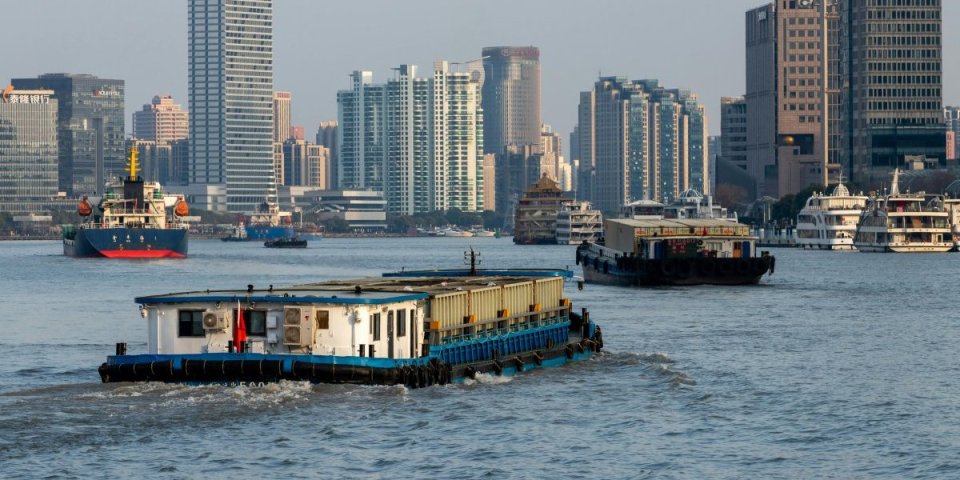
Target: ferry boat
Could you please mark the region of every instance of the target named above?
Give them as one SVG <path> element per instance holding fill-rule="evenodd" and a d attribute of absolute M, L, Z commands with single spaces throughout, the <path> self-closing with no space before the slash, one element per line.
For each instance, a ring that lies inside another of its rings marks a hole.
<path fill-rule="evenodd" d="M 718 204 L 713 204 L 713 197 L 709 195 L 704 195 L 693 188 L 681 193 L 677 199 L 669 204 L 663 205 L 663 218 L 670 219 L 718 219 L 738 223 L 738 218 L 737 214 Z M 637 205 L 642 207 L 651 205 L 650 201 L 641 201 Z"/>
<path fill-rule="evenodd" d="M 188 244 L 188 227 L 181 219 L 189 214 L 189 207 L 182 196 L 165 195 L 159 183 L 146 181 L 138 175 L 137 149 L 133 148 L 129 152 L 128 176 L 117 182 L 111 183 L 96 207 L 92 206 L 89 198 L 85 196 L 78 205 L 77 212 L 83 220 L 80 224 L 64 226 L 62 237 L 64 255 L 75 257 L 97 257 L 139 259 L 158 258 L 183 258 L 187 256 Z"/>
<path fill-rule="evenodd" d="M 757 284 L 765 273 L 773 274 L 776 257 L 756 250 L 757 237 L 751 236 L 749 226 L 725 219 L 709 218 L 669 219 L 663 217 L 663 204 L 648 200 L 642 200 L 625 206 L 626 218 L 604 220 L 604 238 L 597 242 L 583 242 L 576 250 L 576 262 L 583 266 L 584 279 L 588 282 L 626 286 L 689 285 L 709 284 L 720 285 L 740 285 Z"/>
<path fill-rule="evenodd" d="M 796 229 L 796 245 L 802 248 L 811 248 L 833 250 L 855 250 L 853 243 L 861 213 L 866 207 L 868 198 L 863 195 L 852 195 L 841 180 L 830 195 L 816 193 L 810 197 L 798 215 Z"/>
<path fill-rule="evenodd" d="M 221 239 L 225 241 L 258 241 L 273 240 L 285 238 L 291 238 L 295 236 L 295 231 L 292 225 L 292 214 L 288 212 L 281 212 L 277 205 L 264 201 L 260 205 L 257 211 L 241 217 L 231 234 Z"/>
<path fill-rule="evenodd" d="M 956 251 L 960 250 L 960 198 L 952 197 L 947 197 L 944 201 L 944 207 L 948 214 L 948 222 L 950 226 L 953 245 L 952 251 Z"/>
<path fill-rule="evenodd" d="M 585 309 L 578 315 L 562 292 L 568 271 L 482 271 L 472 270 L 434 272 L 436 276 L 421 276 L 416 272 L 400 272 L 381 278 L 332 281 L 279 288 L 220 290 L 174 293 L 135 298 L 147 323 L 147 352 L 129 355 L 122 342 L 98 369 L 103 382 L 146 381 L 183 382 L 188 384 L 297 381 L 425 387 L 432 384 L 461 383 L 480 374 L 506 375 L 588 359 L 603 347 L 602 334 Z"/>
<path fill-rule="evenodd" d="M 556 226 L 556 243 L 563 245 L 576 245 L 586 241 L 595 241 L 601 239 L 603 228 L 601 211 L 592 209 L 590 203 L 586 201 L 572 201 L 563 204 L 557 215 Z"/>
<path fill-rule="evenodd" d="M 954 247 L 947 212 L 942 198 L 936 195 L 928 197 L 924 192 L 904 193 L 899 192 L 899 169 L 894 169 L 890 194 L 870 197 L 860 217 L 853 245 L 859 250 L 865 252 L 947 252 Z"/>

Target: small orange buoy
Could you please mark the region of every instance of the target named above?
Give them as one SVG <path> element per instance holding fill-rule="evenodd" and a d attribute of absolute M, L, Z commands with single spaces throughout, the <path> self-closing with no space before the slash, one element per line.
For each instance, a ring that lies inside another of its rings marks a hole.
<path fill-rule="evenodd" d="M 78 214 L 83 217 L 86 217 L 92 214 L 92 207 L 88 201 L 88 197 L 84 196 L 78 205 L 77 210 Z"/>
<path fill-rule="evenodd" d="M 187 202 L 181 197 L 179 196 L 174 208 L 174 212 L 176 216 L 181 217 L 187 216 L 189 212 L 189 208 Z"/>

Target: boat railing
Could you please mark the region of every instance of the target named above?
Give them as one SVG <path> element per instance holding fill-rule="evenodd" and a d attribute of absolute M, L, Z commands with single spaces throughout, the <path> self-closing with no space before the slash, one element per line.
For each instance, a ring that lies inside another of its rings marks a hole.
<path fill-rule="evenodd" d="M 482 321 L 444 327 L 428 330 L 431 345 L 440 345 L 485 340 L 501 337 L 510 333 L 569 322 L 570 305 L 552 308 Z M 513 323 L 517 320 L 522 320 L 518 323 Z M 461 331 L 465 333 L 453 333 Z"/>

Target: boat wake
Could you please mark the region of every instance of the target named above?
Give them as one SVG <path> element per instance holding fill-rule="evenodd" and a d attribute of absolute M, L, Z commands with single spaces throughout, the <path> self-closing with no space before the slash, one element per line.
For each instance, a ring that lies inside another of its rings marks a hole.
<path fill-rule="evenodd" d="M 485 384 L 496 385 L 509 383 L 513 380 L 513 376 L 500 376 L 488 373 L 477 373 L 474 379 L 466 378 L 463 384 L 469 386 L 479 384 Z"/>

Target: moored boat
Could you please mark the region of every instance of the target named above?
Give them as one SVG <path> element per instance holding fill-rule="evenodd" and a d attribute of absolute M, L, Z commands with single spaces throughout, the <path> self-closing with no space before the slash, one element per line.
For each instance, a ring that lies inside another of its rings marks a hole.
<path fill-rule="evenodd" d="M 137 297 L 149 332 L 146 353 L 130 355 L 123 342 L 98 370 L 103 382 L 154 381 L 198 383 L 268 382 L 290 380 L 330 383 L 401 385 L 413 387 L 462 382 L 483 373 L 505 375 L 587 359 L 602 348 L 602 334 L 585 309 L 578 315 L 563 293 L 564 280 L 571 272 L 554 270 L 482 272 L 462 270 L 427 276 L 405 271 L 381 278 L 333 281 L 280 288 L 233 290 L 210 290 Z"/>
<path fill-rule="evenodd" d="M 860 217 L 853 245 L 861 252 L 897 252 L 901 253 L 946 252 L 953 248 L 953 244 L 947 211 L 944 207 L 943 199 L 938 195 L 927 196 L 924 192 L 901 193 L 899 189 L 899 169 L 894 169 L 890 194 L 871 196 Z"/>
<path fill-rule="evenodd" d="M 807 201 L 804 207 L 798 214 L 796 229 L 796 243 L 798 247 L 834 250 L 855 250 L 853 243 L 860 215 L 867 204 L 867 197 L 863 195 L 852 195 L 847 188 L 841 181 L 828 196 L 816 192 Z"/>
<path fill-rule="evenodd" d="M 64 226 L 62 236 L 64 255 L 75 257 L 97 257 L 138 259 L 161 258 L 182 258 L 187 256 L 188 244 L 188 227 L 182 220 L 189 212 L 189 208 L 182 196 L 165 195 L 159 183 L 146 181 L 138 175 L 137 150 L 132 148 L 129 153 L 128 176 L 120 181 L 110 184 L 96 208 L 92 206 L 88 197 L 83 197 L 76 212 L 84 219 L 80 224 Z"/>

